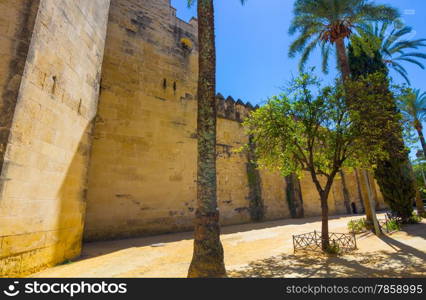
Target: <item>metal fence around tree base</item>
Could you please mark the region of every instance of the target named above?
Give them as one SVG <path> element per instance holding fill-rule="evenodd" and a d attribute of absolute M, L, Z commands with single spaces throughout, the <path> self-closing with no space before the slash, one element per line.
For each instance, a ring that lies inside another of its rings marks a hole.
<path fill-rule="evenodd" d="M 321 232 L 314 231 L 314 232 L 307 233 L 298 235 L 293 235 L 293 240 L 294 254 L 298 251 L 304 251 L 323 252 L 322 247 L 322 239 Z M 347 253 L 353 251 L 357 249 L 356 237 L 354 233 L 349 234 L 343 233 L 329 233 L 329 242 L 330 246 L 338 250 L 339 253 Z"/>

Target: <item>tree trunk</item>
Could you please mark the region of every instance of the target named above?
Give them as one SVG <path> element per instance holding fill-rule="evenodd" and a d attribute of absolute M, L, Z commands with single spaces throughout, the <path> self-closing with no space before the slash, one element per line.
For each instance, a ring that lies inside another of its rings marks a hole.
<path fill-rule="evenodd" d="M 416 126 L 415 126 L 419 136 L 420 141 L 422 146 L 424 156 L 426 159 L 426 144 L 424 136 L 422 130 L 423 129 L 421 124 L 416 124 Z M 420 123 L 419 121 L 416 122 Z"/>
<path fill-rule="evenodd" d="M 321 235 L 322 241 L 322 247 L 323 251 L 327 251 L 329 248 L 330 243 L 329 240 L 329 236 L 328 215 L 329 211 L 328 206 L 328 200 L 329 190 L 326 189 L 326 190 L 321 193 L 321 199 L 322 219 L 322 231 Z"/>
<path fill-rule="evenodd" d="M 346 79 L 350 78 L 350 69 L 348 57 L 346 51 L 345 43 L 343 38 L 341 38 L 335 41 L 336 45 L 336 50 L 338 58 L 338 62 L 342 77 L 343 81 L 347 80 Z"/>
<path fill-rule="evenodd" d="M 416 190 L 416 206 L 418 215 L 420 215 L 424 213 L 425 211 L 424 204 L 421 197 L 420 192 L 417 188 Z"/>
<path fill-rule="evenodd" d="M 369 206 L 369 209 L 371 213 L 372 223 L 374 231 L 374 232 L 378 237 L 381 233 L 381 231 L 377 220 L 376 213 L 376 208 L 375 201 L 371 187 L 369 176 L 367 170 L 364 170 L 363 173 L 365 180 L 367 191 L 367 195 L 366 199 L 368 199 L 368 203 L 366 203 L 366 207 Z"/>
<path fill-rule="evenodd" d="M 322 244 L 321 242 L 322 250 L 326 252 L 329 250 L 330 243 L 329 240 L 328 213 L 329 215 L 328 202 L 328 197 L 335 177 L 338 171 L 337 169 L 333 174 L 328 177 L 326 185 L 324 189 L 323 189 L 317 176 L 315 171 L 311 170 L 311 176 L 314 183 L 320 196 L 321 205 L 322 227 L 321 232 L 321 236 Z"/>
<path fill-rule="evenodd" d="M 220 239 L 219 214 L 217 202 L 216 159 L 216 107 L 215 92 L 216 78 L 216 66 L 213 0 L 198 0 L 199 65 L 197 138 L 198 142 L 197 181 L 197 207 L 195 223 L 194 250 L 192 261 L 188 273 L 188 277 L 192 278 L 203 277 L 201 278 L 226 277 L 223 248 Z"/>

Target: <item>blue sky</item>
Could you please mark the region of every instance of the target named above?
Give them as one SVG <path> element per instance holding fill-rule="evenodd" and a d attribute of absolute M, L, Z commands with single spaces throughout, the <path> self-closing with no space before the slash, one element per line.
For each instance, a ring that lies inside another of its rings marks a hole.
<path fill-rule="evenodd" d="M 230 95 L 235 99 L 241 99 L 256 104 L 262 104 L 271 96 L 280 93 L 280 89 L 298 72 L 298 58 L 290 59 L 287 54 L 289 46 L 294 38 L 287 33 L 293 14 L 293 8 L 294 0 L 248 0 L 246 5 L 242 6 L 239 0 L 215 0 L 217 53 L 217 91 L 226 97 Z M 412 27 L 417 32 L 413 38 L 426 38 L 426 0 L 376 0 L 375 3 L 384 3 L 398 8 L 401 12 L 404 23 Z M 405 67 L 408 72 L 413 87 L 426 90 L 426 71 L 406 62 Z M 325 75 L 320 72 L 320 56 L 318 52 L 312 55 L 308 65 L 317 67 L 318 75 L 322 77 L 325 83 L 331 82 L 336 75 L 334 58 L 330 58 L 330 75 Z M 187 0 L 171 0 L 172 4 L 177 10 L 178 17 L 187 21 L 196 14 L 196 8 L 187 8 Z M 397 83 L 405 82 L 398 74 L 392 71 L 391 75 Z"/>
<path fill-rule="evenodd" d="M 217 91 L 226 96 L 231 95 L 236 99 L 240 98 L 244 101 L 249 101 L 254 104 L 260 104 L 270 96 L 280 93 L 280 89 L 293 75 L 297 75 L 298 58 L 291 59 L 286 55 L 290 44 L 294 37 L 288 35 L 289 24 L 292 18 L 293 0 L 248 0 L 246 6 L 241 6 L 239 0 L 215 0 L 216 18 L 217 62 Z M 376 3 L 387 3 L 401 10 L 404 22 L 416 30 L 416 38 L 426 38 L 426 0 L 377 0 Z M 406 64 L 406 68 L 410 75 L 413 87 L 426 89 L 425 84 L 426 70 L 422 70 L 417 66 Z M 177 15 L 182 19 L 187 20 L 196 15 L 196 9 L 187 7 L 187 0 L 172 0 L 173 6 L 177 8 Z M 320 71 L 319 53 L 315 53 L 310 60 L 308 65 L 317 67 L 318 75 L 323 76 L 325 82 L 330 82 L 335 75 L 334 58 L 330 59 L 330 75 L 323 75 Z M 403 82 L 399 75 L 391 72 L 396 82 Z M 414 11 L 414 14 L 404 14 L 405 10 Z"/>

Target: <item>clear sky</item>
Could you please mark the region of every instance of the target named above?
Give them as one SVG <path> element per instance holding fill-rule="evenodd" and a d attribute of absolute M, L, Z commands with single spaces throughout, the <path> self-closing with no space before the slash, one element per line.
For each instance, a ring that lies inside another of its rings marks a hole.
<path fill-rule="evenodd" d="M 240 5 L 240 0 L 215 0 L 217 55 L 217 91 L 226 97 L 230 95 L 235 99 L 241 99 L 245 102 L 249 101 L 253 104 L 262 104 L 271 96 L 280 93 L 280 89 L 298 72 L 298 57 L 291 59 L 287 55 L 289 46 L 294 38 L 287 33 L 293 14 L 293 8 L 294 0 L 248 0 L 244 6 Z M 426 38 L 426 0 L 376 0 L 375 3 L 384 3 L 398 8 L 401 12 L 404 23 L 412 27 L 416 32 L 412 38 Z M 426 71 L 409 63 L 404 63 L 413 87 L 426 91 Z M 320 72 L 320 54 L 315 52 L 306 66 L 317 66 L 318 75 L 324 77 L 324 83 L 330 83 L 336 75 L 335 64 L 335 58 L 330 58 L 330 75 L 325 75 Z M 172 4 L 177 10 L 178 17 L 187 21 L 196 14 L 196 8 L 187 8 L 187 0 L 171 0 Z M 391 75 L 395 82 L 401 83 L 405 82 L 397 73 L 392 71 Z"/>
<path fill-rule="evenodd" d="M 293 75 L 297 75 L 298 58 L 290 59 L 287 54 L 289 46 L 294 38 L 288 34 L 289 25 L 293 15 L 292 11 L 294 0 L 248 0 L 246 5 L 242 6 L 239 0 L 215 0 L 216 18 L 217 62 L 217 91 L 226 96 L 231 95 L 236 99 L 240 98 L 244 101 L 249 101 L 254 104 L 262 104 L 268 97 L 280 93 L 280 87 L 284 86 Z M 413 27 L 417 32 L 415 38 L 426 38 L 426 0 L 376 0 L 377 3 L 385 3 L 399 8 L 403 16 L 402 18 L 406 24 Z M 405 64 L 413 87 L 417 88 L 426 89 L 425 83 L 426 71 L 414 65 Z M 177 8 L 177 15 L 184 20 L 189 20 L 192 16 L 196 16 L 196 8 L 187 8 L 187 0 L 172 0 L 173 6 Z M 335 60 L 331 56 L 330 75 L 323 75 L 320 71 L 319 53 L 315 53 L 307 65 L 317 67 L 318 75 L 324 76 L 325 82 L 330 82 L 335 75 Z M 395 82 L 402 82 L 402 78 L 392 71 Z"/>

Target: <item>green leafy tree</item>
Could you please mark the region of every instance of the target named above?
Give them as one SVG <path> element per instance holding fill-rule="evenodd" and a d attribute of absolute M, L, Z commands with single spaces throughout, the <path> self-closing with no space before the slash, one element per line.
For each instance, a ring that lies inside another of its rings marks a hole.
<path fill-rule="evenodd" d="M 406 81 L 409 85 L 408 73 L 404 67 L 404 63 L 411 63 L 416 65 L 425 70 L 425 66 L 421 61 L 426 58 L 426 54 L 418 50 L 426 45 L 426 39 L 410 39 L 409 36 L 413 34 L 413 29 L 408 26 L 404 26 L 396 22 L 371 22 L 364 25 L 358 30 L 358 34 L 352 36 L 351 41 L 356 53 L 363 50 L 370 56 L 374 56 L 375 51 L 379 51 L 386 66 L 400 74 Z"/>
<path fill-rule="evenodd" d="M 197 172 L 197 207 L 195 221 L 194 248 L 193 257 L 188 273 L 188 277 L 226 277 L 226 271 L 224 263 L 224 253 L 220 238 L 219 213 L 217 202 L 216 155 L 216 124 L 217 120 L 216 99 L 216 52 L 215 41 L 214 8 L 213 0 L 197 0 L 198 27 L 199 67 L 198 90 L 198 107 L 197 130 L 198 149 Z M 194 5 L 195 0 L 188 0 L 188 6 Z M 246 1 L 241 0 L 242 4 Z"/>
<path fill-rule="evenodd" d="M 414 180 L 408 156 L 409 152 L 404 145 L 402 124 L 402 119 L 397 107 L 395 99 L 403 97 L 405 89 L 391 90 L 388 77 L 388 70 L 379 51 L 375 51 L 374 55 L 369 55 L 363 51 L 357 55 L 351 45 L 349 48 L 349 59 L 352 79 L 358 82 L 363 81 L 367 83 L 363 86 L 351 90 L 347 92 L 352 98 L 351 103 L 356 106 L 352 109 L 358 109 L 357 105 L 364 105 L 357 103 L 359 99 L 371 101 L 370 98 L 363 99 L 357 96 L 368 92 L 376 101 L 370 105 L 376 105 L 378 109 L 382 109 L 383 114 L 376 116 L 376 120 L 368 117 L 364 118 L 366 125 L 373 123 L 383 128 L 383 145 L 386 152 L 391 154 L 388 158 L 372 162 L 377 165 L 374 171 L 375 177 L 386 202 L 392 210 L 398 214 L 401 219 L 407 222 L 412 213 L 412 203 L 416 193 Z M 372 76 L 379 76 L 375 82 L 368 83 L 367 79 Z M 377 95 L 385 95 L 385 97 L 377 98 Z M 367 112 L 358 111 L 362 114 Z"/>
<path fill-rule="evenodd" d="M 426 157 L 426 144 L 423 132 L 423 127 L 422 122 L 426 122 L 426 92 L 422 92 L 418 89 L 417 89 L 401 98 L 399 102 L 399 107 L 404 117 L 405 121 L 413 127 L 417 132 L 420 141 L 422 146 L 423 152 L 424 157 Z"/>
<path fill-rule="evenodd" d="M 421 156 L 421 157 L 414 161 L 412 165 L 412 167 L 416 183 L 416 203 L 417 213 L 424 216 L 425 210 L 424 204 L 422 199 L 426 199 L 426 164 L 424 161 L 424 156 L 422 155 L 418 155 Z"/>
<path fill-rule="evenodd" d="M 331 50 L 331 46 L 335 45 L 338 63 L 343 79 L 349 78 L 350 74 L 350 70 L 346 51 L 345 42 L 352 34 L 355 31 L 370 21 L 391 21 L 397 18 L 399 14 L 397 10 L 387 5 L 376 5 L 373 1 L 359 0 L 296 0 L 294 7 L 294 18 L 288 32 L 292 35 L 298 33 L 299 35 L 290 47 L 289 56 L 293 58 L 296 54 L 301 53 L 300 66 L 302 69 L 313 50 L 317 47 L 321 47 L 322 57 L 322 65 L 324 73 L 328 71 L 328 62 Z"/>
<path fill-rule="evenodd" d="M 413 168 L 416 179 L 417 185 L 419 188 L 420 193 L 421 191 L 422 198 L 426 198 L 426 163 L 422 160 L 416 160 L 413 164 Z"/>
<path fill-rule="evenodd" d="M 363 118 L 367 117 L 355 111 L 349 110 L 346 104 L 345 88 L 337 82 L 335 87 L 320 88 L 318 79 L 308 74 L 303 74 L 298 78 L 292 81 L 287 93 L 271 98 L 266 105 L 254 111 L 244 123 L 256 146 L 256 156 L 260 167 L 280 172 L 284 176 L 295 174 L 301 176 L 308 171 L 318 192 L 321 201 L 322 217 L 322 249 L 329 250 L 328 209 L 328 198 L 335 178 L 343 168 L 356 168 L 360 167 L 370 169 L 372 160 L 387 157 L 387 153 L 383 151 L 382 129 L 369 122 L 370 127 L 366 127 Z M 360 111 L 367 112 L 369 117 L 374 119 L 383 112 L 371 104 L 375 101 L 357 101 Z M 354 89 L 367 82 L 364 81 L 360 83 L 347 82 Z M 363 98 L 372 97 L 366 93 L 357 95 Z M 375 95 L 376 100 L 384 95 Z M 375 78 L 368 78 L 370 83 Z"/>

